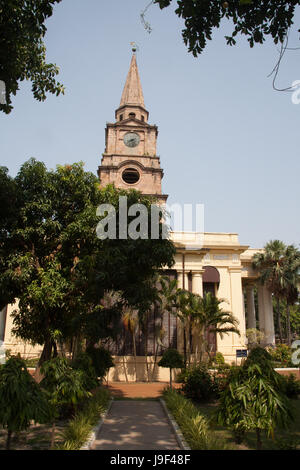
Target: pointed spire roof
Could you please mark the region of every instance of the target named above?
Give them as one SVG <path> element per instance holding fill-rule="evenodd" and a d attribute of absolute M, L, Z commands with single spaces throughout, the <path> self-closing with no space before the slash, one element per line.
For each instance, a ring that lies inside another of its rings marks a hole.
<path fill-rule="evenodd" d="M 129 70 L 126 81 L 121 98 L 120 107 L 127 105 L 133 105 L 140 106 L 145 108 L 144 102 L 144 98 L 140 79 L 137 66 L 136 57 L 135 53 L 133 53 Z"/>

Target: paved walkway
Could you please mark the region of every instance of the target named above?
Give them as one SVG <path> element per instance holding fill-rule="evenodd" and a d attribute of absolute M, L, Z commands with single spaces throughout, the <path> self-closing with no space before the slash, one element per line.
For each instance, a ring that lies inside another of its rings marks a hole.
<path fill-rule="evenodd" d="M 181 450 L 166 415 L 160 402 L 153 400 L 114 400 L 112 405 L 101 427 L 98 435 L 92 447 L 92 450 Z"/>

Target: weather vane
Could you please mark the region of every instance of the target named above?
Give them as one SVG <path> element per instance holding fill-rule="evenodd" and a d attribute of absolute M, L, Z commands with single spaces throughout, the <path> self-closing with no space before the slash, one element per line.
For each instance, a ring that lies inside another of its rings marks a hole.
<path fill-rule="evenodd" d="M 135 42 L 131 42 L 130 45 L 132 46 L 132 50 L 134 53 L 139 50 L 139 49 L 136 43 Z"/>

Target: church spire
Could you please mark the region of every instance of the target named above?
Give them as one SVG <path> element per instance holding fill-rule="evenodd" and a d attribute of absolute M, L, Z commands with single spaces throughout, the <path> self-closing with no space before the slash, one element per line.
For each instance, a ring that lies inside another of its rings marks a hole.
<path fill-rule="evenodd" d="M 135 50 L 134 49 L 129 70 L 126 81 L 121 98 L 120 107 L 128 105 L 140 106 L 145 108 L 144 99 L 141 83 L 137 66 Z"/>
<path fill-rule="evenodd" d="M 141 121 L 146 124 L 149 116 L 149 112 L 145 109 L 144 98 L 141 83 L 138 70 L 136 58 L 136 46 L 132 47 L 133 54 L 131 60 L 130 67 L 127 76 L 121 99 L 119 107 L 116 111 L 115 114 L 117 122 L 129 119 L 133 119 Z"/>

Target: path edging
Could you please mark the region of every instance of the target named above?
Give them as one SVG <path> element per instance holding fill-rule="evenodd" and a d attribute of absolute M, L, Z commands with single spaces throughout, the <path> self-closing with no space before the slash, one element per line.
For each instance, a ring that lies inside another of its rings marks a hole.
<path fill-rule="evenodd" d="M 178 443 L 182 450 L 191 450 L 184 437 L 177 423 L 173 417 L 170 413 L 166 405 L 165 401 L 161 398 L 159 400 L 162 406 L 170 424 L 176 437 Z"/>
<path fill-rule="evenodd" d="M 105 412 L 102 414 L 100 419 L 96 426 L 94 426 L 88 439 L 79 450 L 91 450 L 91 448 L 96 439 L 99 432 L 108 413 L 109 412 L 114 399 L 113 397 L 112 397 Z"/>

